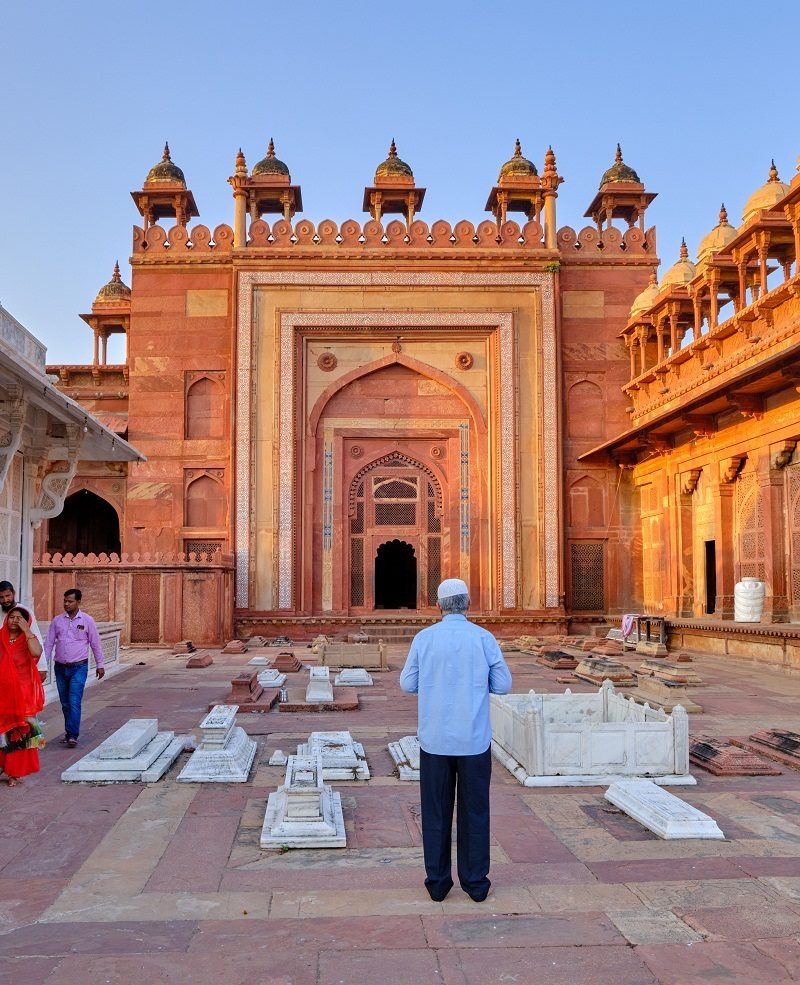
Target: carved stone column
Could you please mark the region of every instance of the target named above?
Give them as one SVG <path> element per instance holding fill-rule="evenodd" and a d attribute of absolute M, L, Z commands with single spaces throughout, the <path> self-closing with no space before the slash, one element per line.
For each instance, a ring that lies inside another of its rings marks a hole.
<path fill-rule="evenodd" d="M 784 474 L 782 468 L 774 468 L 770 455 L 759 456 L 757 475 L 763 513 L 764 556 L 764 575 L 766 587 L 766 594 L 761 623 L 783 622 L 788 620 L 787 573 L 787 562 L 785 544 L 786 514 Z"/>
<path fill-rule="evenodd" d="M 678 549 L 676 553 L 677 563 L 677 580 L 676 615 L 690 619 L 694 613 L 694 551 L 693 528 L 693 495 L 701 473 L 701 469 L 694 469 L 676 476 L 676 537 Z"/>
<path fill-rule="evenodd" d="M 733 619 L 734 613 L 735 556 L 734 547 L 734 489 L 733 480 L 738 469 L 729 468 L 724 461 L 718 464 L 719 472 L 719 480 L 713 487 L 714 515 L 714 527 L 716 535 L 715 553 L 716 559 L 716 592 L 714 617 L 718 619 Z"/>

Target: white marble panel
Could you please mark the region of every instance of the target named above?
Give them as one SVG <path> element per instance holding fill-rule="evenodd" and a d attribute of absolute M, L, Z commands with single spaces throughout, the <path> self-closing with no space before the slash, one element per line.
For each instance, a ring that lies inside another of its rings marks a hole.
<path fill-rule="evenodd" d="M 604 797 L 664 840 L 683 839 L 724 839 L 724 834 L 712 818 L 646 779 L 630 779 L 614 782 L 606 792 Z"/>
<path fill-rule="evenodd" d="M 131 719 L 101 743 L 95 751 L 96 758 L 104 760 L 130 759 L 138 755 L 149 742 L 155 737 L 158 730 L 158 719 Z"/>

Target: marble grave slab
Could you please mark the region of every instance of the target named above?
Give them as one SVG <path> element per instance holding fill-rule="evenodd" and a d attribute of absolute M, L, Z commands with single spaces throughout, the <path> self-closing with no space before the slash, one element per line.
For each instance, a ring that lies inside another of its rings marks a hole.
<path fill-rule="evenodd" d="M 389 751 L 398 769 L 400 781 L 420 781 L 420 746 L 418 736 L 412 735 L 402 737 L 398 742 L 389 743 Z"/>
<path fill-rule="evenodd" d="M 323 766 L 321 756 L 288 756 L 286 782 L 269 796 L 260 841 L 261 848 L 346 848 L 346 836 L 340 795 L 323 782 Z"/>
<path fill-rule="evenodd" d="M 246 782 L 256 751 L 256 742 L 250 739 L 241 727 L 236 726 L 236 714 L 238 709 L 237 705 L 216 705 L 199 725 L 204 737 L 177 778 L 178 782 Z"/>
<path fill-rule="evenodd" d="M 159 732 L 157 719 L 131 719 L 95 748 L 62 773 L 61 778 L 63 782 L 157 782 L 185 749 L 187 736 L 177 736 L 171 731 Z"/>
<path fill-rule="evenodd" d="M 618 780 L 611 784 L 605 794 L 606 799 L 663 839 L 667 840 L 684 839 L 724 839 L 724 834 L 713 819 L 651 781 L 646 779 Z"/>
<path fill-rule="evenodd" d="M 335 686 L 373 686 L 374 680 L 365 668 L 343 668 L 337 675 L 334 681 Z"/>
<path fill-rule="evenodd" d="M 308 743 L 298 744 L 297 755 L 301 757 L 319 756 L 322 762 L 323 780 L 369 780 L 370 773 L 363 747 L 360 743 L 354 743 L 349 731 L 316 731 L 311 733 Z"/>

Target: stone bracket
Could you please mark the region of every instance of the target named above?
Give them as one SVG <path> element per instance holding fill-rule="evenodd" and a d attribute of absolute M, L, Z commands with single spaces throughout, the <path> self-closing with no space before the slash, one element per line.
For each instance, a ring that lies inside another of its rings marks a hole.
<path fill-rule="evenodd" d="M 720 478 L 723 483 L 732 483 L 735 479 L 740 471 L 747 457 L 746 455 L 737 455 L 730 458 L 721 463 L 721 471 Z"/>
<path fill-rule="evenodd" d="M 693 494 L 697 486 L 702 469 L 695 469 L 681 475 L 681 490 L 683 494 L 688 495 Z"/>
<path fill-rule="evenodd" d="M 0 492 L 2 491 L 16 453 L 22 442 L 28 404 L 28 400 L 22 387 L 18 385 L 8 386 L 8 402 L 10 406 L 10 430 L 0 437 Z"/>
<path fill-rule="evenodd" d="M 780 442 L 770 447 L 771 457 L 771 469 L 784 469 L 791 461 L 799 439 L 795 437 Z"/>
<path fill-rule="evenodd" d="M 35 505 L 30 512 L 30 522 L 37 528 L 42 520 L 54 517 L 61 513 L 69 486 L 77 470 L 78 460 L 85 433 L 76 425 L 67 425 L 68 460 L 53 463 L 42 479 Z"/>

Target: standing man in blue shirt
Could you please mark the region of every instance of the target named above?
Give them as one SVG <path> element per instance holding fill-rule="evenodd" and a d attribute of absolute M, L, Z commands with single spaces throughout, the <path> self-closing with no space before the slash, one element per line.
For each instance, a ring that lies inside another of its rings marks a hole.
<path fill-rule="evenodd" d="M 437 594 L 443 620 L 421 631 L 414 639 L 399 682 L 405 693 L 418 693 L 418 733 L 420 748 L 421 815 L 426 876 L 425 885 L 433 901 L 443 901 L 454 884 L 451 875 L 451 832 L 454 804 L 457 794 L 457 866 L 460 885 L 475 902 L 482 902 L 490 892 L 489 872 L 491 745 L 489 693 L 506 694 L 511 690 L 512 678 L 496 641 L 490 633 L 465 619 L 470 602 L 467 584 L 459 579 L 448 579 L 440 584 Z"/>

